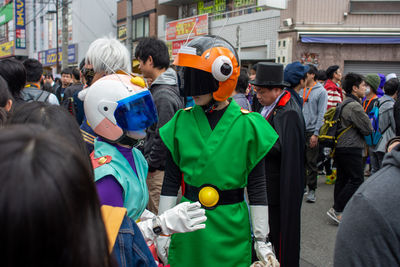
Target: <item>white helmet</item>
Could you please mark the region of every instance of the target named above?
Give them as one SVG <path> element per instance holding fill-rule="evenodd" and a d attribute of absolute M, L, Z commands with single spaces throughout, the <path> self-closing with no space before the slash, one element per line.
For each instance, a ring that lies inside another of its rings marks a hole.
<path fill-rule="evenodd" d="M 86 90 L 81 97 L 84 97 L 84 108 L 86 117 L 89 124 L 96 134 L 112 142 L 120 142 L 127 137 L 132 138 L 136 140 L 144 138 L 145 134 L 144 130 L 148 127 L 157 122 L 157 112 L 151 95 L 148 89 L 144 87 L 144 82 L 127 75 L 114 74 L 105 76 L 97 81 Z"/>

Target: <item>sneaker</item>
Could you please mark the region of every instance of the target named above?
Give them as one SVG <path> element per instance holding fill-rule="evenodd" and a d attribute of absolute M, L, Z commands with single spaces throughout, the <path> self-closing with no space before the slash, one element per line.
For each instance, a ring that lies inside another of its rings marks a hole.
<path fill-rule="evenodd" d="M 337 212 L 332 208 L 331 208 L 327 211 L 327 215 L 338 224 L 340 223 L 342 217 L 342 213 L 341 212 Z"/>
<path fill-rule="evenodd" d="M 307 201 L 309 203 L 315 203 L 316 201 L 315 190 L 311 190 L 308 192 Z"/>
<path fill-rule="evenodd" d="M 307 188 L 304 188 L 304 195 L 307 195 L 308 193 Z"/>

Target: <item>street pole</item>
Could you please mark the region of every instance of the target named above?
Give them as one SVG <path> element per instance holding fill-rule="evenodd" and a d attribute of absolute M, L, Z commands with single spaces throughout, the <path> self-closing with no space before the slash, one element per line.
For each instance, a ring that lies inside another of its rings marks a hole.
<path fill-rule="evenodd" d="M 59 25 L 58 23 L 59 19 L 58 14 L 59 0 L 56 0 L 56 73 L 59 74 L 60 72 L 59 55 L 59 42 L 58 25 Z"/>
<path fill-rule="evenodd" d="M 130 62 L 132 62 L 132 0 L 127 0 L 127 17 L 126 21 L 127 37 L 127 47 L 129 54 L 129 58 Z M 129 63 L 131 64 L 133 63 Z"/>
<path fill-rule="evenodd" d="M 62 0 L 62 69 L 64 69 L 68 67 L 68 0 Z"/>

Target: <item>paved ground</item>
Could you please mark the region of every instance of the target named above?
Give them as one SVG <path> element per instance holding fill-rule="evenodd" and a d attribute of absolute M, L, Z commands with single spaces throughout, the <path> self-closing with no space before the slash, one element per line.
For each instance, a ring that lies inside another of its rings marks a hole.
<path fill-rule="evenodd" d="M 313 204 L 307 203 L 304 200 L 302 208 L 302 224 L 301 247 L 301 267 L 326 267 L 333 266 L 333 254 L 337 229 L 338 228 L 329 218 L 326 213 L 333 204 L 333 191 L 334 185 L 325 185 L 325 176 L 319 176 L 318 181 L 317 198 L 317 202 Z"/>

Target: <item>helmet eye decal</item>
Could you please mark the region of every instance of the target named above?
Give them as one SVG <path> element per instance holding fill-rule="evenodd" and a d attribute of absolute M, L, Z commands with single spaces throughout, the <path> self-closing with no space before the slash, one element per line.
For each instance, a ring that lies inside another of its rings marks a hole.
<path fill-rule="evenodd" d="M 212 65 L 212 74 L 215 79 L 221 82 L 226 81 L 231 75 L 233 71 L 233 66 L 231 60 L 226 56 L 222 55 L 222 56 L 217 57 L 214 61 Z"/>

